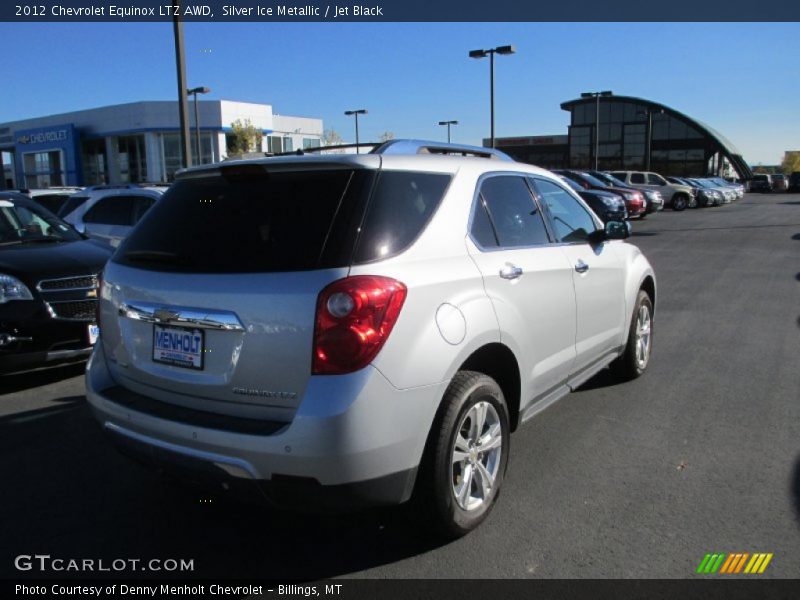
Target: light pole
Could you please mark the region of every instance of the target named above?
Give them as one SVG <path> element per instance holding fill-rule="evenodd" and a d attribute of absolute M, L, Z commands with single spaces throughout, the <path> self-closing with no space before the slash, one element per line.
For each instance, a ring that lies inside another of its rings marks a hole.
<path fill-rule="evenodd" d="M 648 108 L 637 111 L 637 115 L 647 116 L 646 135 L 646 144 L 645 167 L 645 171 L 651 171 L 651 155 L 652 133 L 652 114 L 663 114 L 665 110 L 661 109 L 655 110 Z"/>
<path fill-rule="evenodd" d="M 451 125 L 457 125 L 459 121 L 455 120 L 450 120 L 448 121 L 440 121 L 438 124 L 441 126 L 446 126 L 447 128 L 447 142 L 450 143 L 451 141 Z"/>
<path fill-rule="evenodd" d="M 355 116 L 355 128 L 356 144 L 356 148 L 357 154 L 360 153 L 359 138 L 358 115 L 362 115 L 367 114 L 368 111 L 365 109 L 359 109 L 355 110 L 349 110 L 344 113 L 347 116 Z"/>
<path fill-rule="evenodd" d="M 596 98 L 596 110 L 595 133 L 594 170 L 599 170 L 598 165 L 599 141 L 599 115 L 600 97 L 605 97 L 613 95 L 611 91 L 602 91 L 598 92 L 589 92 L 581 93 L 581 98 Z"/>
<path fill-rule="evenodd" d="M 196 87 L 187 90 L 187 95 L 193 95 L 195 117 L 196 143 L 197 160 L 198 164 L 202 164 L 201 154 L 200 133 L 199 116 L 197 98 L 197 94 L 208 94 L 211 90 L 207 87 Z"/>
<path fill-rule="evenodd" d="M 469 57 L 478 59 L 490 56 L 490 147 L 495 148 L 495 130 L 494 107 L 494 54 L 509 55 L 515 53 L 517 49 L 512 45 L 506 45 L 490 49 L 483 49 L 473 50 L 469 52 Z"/>
<path fill-rule="evenodd" d="M 188 167 L 192 165 L 192 160 L 189 143 L 189 127 L 187 118 L 188 106 L 187 97 L 184 91 L 187 89 L 186 82 L 186 74 L 184 54 L 183 27 L 182 21 L 180 17 L 180 4 L 179 0 L 172 0 L 172 4 L 174 8 L 173 17 L 173 27 L 177 76 L 179 108 L 179 114 L 181 133 L 180 137 L 181 141 L 181 150 L 183 167 Z"/>

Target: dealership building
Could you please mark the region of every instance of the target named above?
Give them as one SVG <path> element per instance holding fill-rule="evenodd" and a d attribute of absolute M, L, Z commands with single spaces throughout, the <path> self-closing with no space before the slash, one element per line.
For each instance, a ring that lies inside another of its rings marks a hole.
<path fill-rule="evenodd" d="M 589 169 L 594 167 L 596 154 L 598 169 L 603 170 L 644 170 L 655 171 L 665 175 L 690 176 L 723 175 L 745 180 L 751 179 L 752 171 L 735 146 L 721 134 L 705 124 L 663 104 L 635 97 L 610 95 L 598 97 L 583 97 L 562 103 L 561 108 L 571 114 L 567 135 L 496 138 L 495 145 L 518 160 L 547 168 Z M 489 141 L 484 139 L 484 145 L 489 146 Z"/>
<path fill-rule="evenodd" d="M 4 175 L 0 187 L 17 188 L 155 182 L 170 182 L 182 164 L 180 142 L 179 110 L 177 101 L 142 101 L 10 122 L 0 123 L 0 154 Z M 194 106 L 190 103 L 189 118 L 193 164 L 205 164 L 222 160 L 227 156 L 233 122 L 248 122 L 263 133 L 260 151 L 275 153 L 320 146 L 323 132 L 323 121 L 319 119 L 274 114 L 271 105 L 220 100 L 198 100 L 200 154 L 198 158 Z"/>

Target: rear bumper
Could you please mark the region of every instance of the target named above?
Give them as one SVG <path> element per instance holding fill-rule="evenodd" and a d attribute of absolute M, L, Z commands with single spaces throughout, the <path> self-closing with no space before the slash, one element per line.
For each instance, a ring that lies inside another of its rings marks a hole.
<path fill-rule="evenodd" d="M 273 505 L 307 509 L 346 509 L 402 503 L 410 497 L 428 433 L 447 383 L 404 390 L 395 389 L 378 370 L 370 366 L 352 375 L 312 377 L 300 406 L 291 422 L 252 431 L 226 417 L 203 413 L 194 417 L 176 413 L 170 408 L 157 412 L 145 402 L 127 403 L 110 391 L 119 388 L 106 367 L 102 347 L 98 346 L 91 359 L 86 377 L 87 399 L 97 418 L 120 450 L 146 464 L 203 483 L 239 490 L 248 490 Z"/>
<path fill-rule="evenodd" d="M 372 479 L 336 485 L 322 485 L 314 478 L 275 474 L 270 480 L 259 479 L 255 469 L 244 461 L 227 456 L 195 451 L 188 447 L 169 444 L 106 422 L 104 431 L 120 453 L 150 469 L 167 473 L 184 482 L 214 491 L 221 491 L 238 499 L 282 508 L 312 511 L 345 511 L 374 506 L 396 504 L 410 497 L 418 469 L 414 468 Z"/>

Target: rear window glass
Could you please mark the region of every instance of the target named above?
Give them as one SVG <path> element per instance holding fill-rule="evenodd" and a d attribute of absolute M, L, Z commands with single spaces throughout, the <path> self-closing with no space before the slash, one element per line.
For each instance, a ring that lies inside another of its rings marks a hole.
<path fill-rule="evenodd" d="M 68 215 L 78 208 L 88 200 L 88 196 L 70 196 L 68 200 L 63 204 L 58 213 L 58 217 L 63 217 Z"/>
<path fill-rule="evenodd" d="M 423 230 L 439 205 L 451 178 L 451 175 L 402 171 L 382 171 L 371 198 L 360 236 L 354 260 L 356 264 L 374 261 L 398 254 L 410 246 Z"/>
<path fill-rule="evenodd" d="M 346 265 L 351 255 L 357 225 L 353 213 L 366 189 L 365 178 L 371 178 L 370 173 L 338 168 L 333 169 L 268 171 L 259 165 L 240 170 L 223 169 L 223 174 L 194 179 L 178 180 L 148 212 L 114 255 L 114 262 L 152 270 L 219 273 L 297 271 Z"/>

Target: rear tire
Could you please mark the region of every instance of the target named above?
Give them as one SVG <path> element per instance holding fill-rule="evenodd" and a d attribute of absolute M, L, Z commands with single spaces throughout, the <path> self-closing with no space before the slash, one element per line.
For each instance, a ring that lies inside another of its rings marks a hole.
<path fill-rule="evenodd" d="M 470 371 L 459 371 L 445 392 L 439 414 L 430 433 L 415 495 L 435 529 L 448 538 L 461 537 L 476 528 L 490 513 L 498 496 L 503 481 L 509 454 L 510 432 L 508 411 L 502 390 L 492 378 L 484 374 Z"/>
<path fill-rule="evenodd" d="M 612 365 L 618 376 L 624 380 L 631 380 L 637 378 L 643 374 L 647 368 L 652 350 L 653 330 L 653 309 L 652 302 L 646 291 L 639 290 L 631 319 L 626 347 L 622 355 L 616 359 Z"/>

